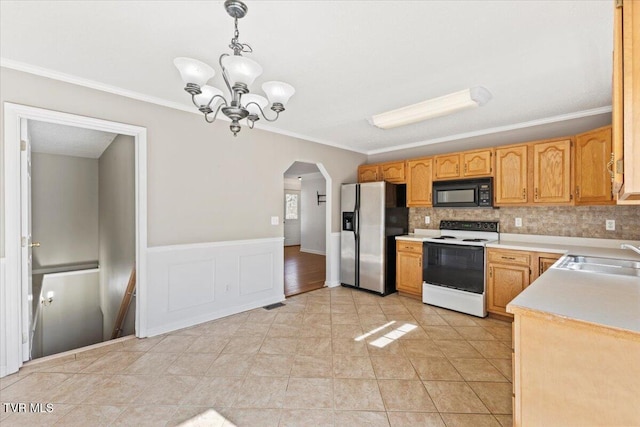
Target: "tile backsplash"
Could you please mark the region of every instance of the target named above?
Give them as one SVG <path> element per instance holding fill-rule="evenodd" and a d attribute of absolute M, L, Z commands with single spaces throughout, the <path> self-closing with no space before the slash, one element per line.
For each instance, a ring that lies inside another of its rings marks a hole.
<path fill-rule="evenodd" d="M 438 229 L 441 220 L 472 220 L 499 221 L 501 232 L 507 233 L 617 239 L 640 240 L 640 206 L 587 206 L 505 207 L 493 209 L 435 208 L 409 208 L 409 224 L 410 232 L 417 228 L 422 229 Z M 615 231 L 609 231 L 605 229 L 605 220 L 615 220 Z M 522 227 L 515 227 L 515 218 L 522 218 Z M 430 216 L 431 224 L 425 224 L 425 216 Z"/>

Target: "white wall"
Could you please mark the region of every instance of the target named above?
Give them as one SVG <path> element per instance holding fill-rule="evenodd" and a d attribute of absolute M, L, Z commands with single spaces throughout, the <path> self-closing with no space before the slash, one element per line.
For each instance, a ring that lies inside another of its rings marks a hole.
<path fill-rule="evenodd" d="M 103 327 L 104 340 L 110 339 L 117 314 L 124 296 L 131 272 L 135 265 L 135 170 L 134 163 L 135 157 L 133 136 L 118 135 L 99 158 L 99 224 L 100 304 L 104 318 Z M 134 333 L 134 324 L 135 300 L 133 300 L 121 335 L 128 335 Z"/>
<path fill-rule="evenodd" d="M 326 195 L 326 181 L 318 171 L 318 173 L 304 176 L 301 185 L 301 251 L 324 255 L 326 251 L 326 203 L 317 203 L 317 193 Z"/>
<path fill-rule="evenodd" d="M 41 246 L 33 249 L 33 269 L 68 264 L 78 264 L 96 261 L 98 256 L 98 160 L 94 159 L 32 152 L 32 231 L 33 241 L 40 242 Z"/>

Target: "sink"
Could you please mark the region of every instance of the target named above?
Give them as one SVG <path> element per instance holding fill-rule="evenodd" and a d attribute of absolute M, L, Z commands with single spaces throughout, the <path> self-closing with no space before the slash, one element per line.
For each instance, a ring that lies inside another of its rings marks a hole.
<path fill-rule="evenodd" d="M 640 262 L 638 261 L 613 259 L 607 258 L 583 256 L 567 255 L 553 268 L 568 270 L 589 272 L 640 277 Z"/>

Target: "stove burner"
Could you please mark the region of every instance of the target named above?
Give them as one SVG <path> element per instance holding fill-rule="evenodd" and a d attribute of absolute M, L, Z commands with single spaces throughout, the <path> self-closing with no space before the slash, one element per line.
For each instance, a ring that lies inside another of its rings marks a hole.
<path fill-rule="evenodd" d="M 487 241 L 487 239 L 479 238 L 476 238 L 472 239 L 463 239 L 463 241 L 472 242 L 482 242 Z"/>
<path fill-rule="evenodd" d="M 455 240 L 457 238 L 453 236 L 448 236 L 444 235 L 446 236 L 435 237 L 434 239 L 438 240 L 453 239 Z"/>

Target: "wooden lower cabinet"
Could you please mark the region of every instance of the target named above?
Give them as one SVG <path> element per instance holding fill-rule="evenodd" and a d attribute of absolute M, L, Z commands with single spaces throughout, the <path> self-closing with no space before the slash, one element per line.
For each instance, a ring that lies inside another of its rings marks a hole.
<path fill-rule="evenodd" d="M 640 426 L 639 398 L 640 394 L 640 362 L 640 339 L 637 333 L 582 322 L 528 309 L 510 307 L 515 316 L 513 327 L 514 343 L 513 375 L 514 397 L 513 426 Z"/>
<path fill-rule="evenodd" d="M 420 298 L 422 298 L 422 281 L 423 243 L 398 240 L 396 243 L 396 291 Z"/>
<path fill-rule="evenodd" d="M 561 256 L 561 254 L 487 248 L 487 311 L 502 316 L 513 317 L 506 310 L 506 305 L 557 261 Z"/>

